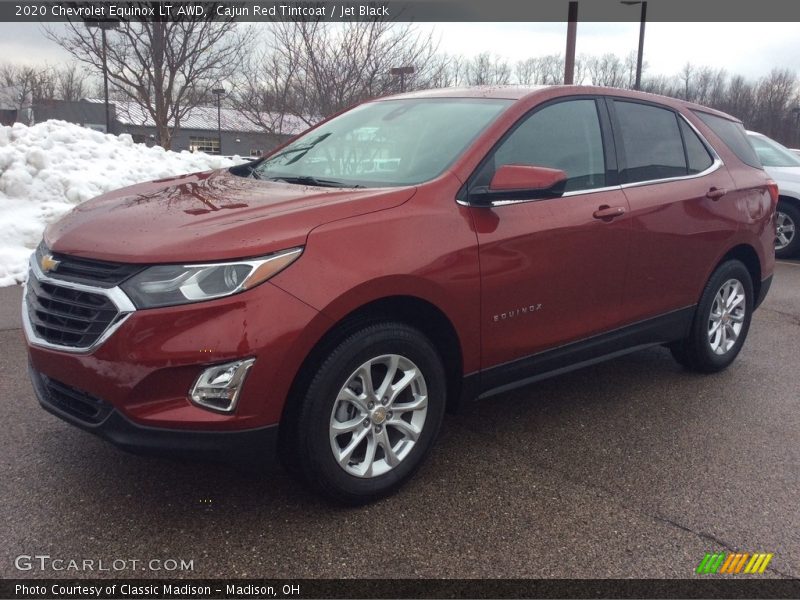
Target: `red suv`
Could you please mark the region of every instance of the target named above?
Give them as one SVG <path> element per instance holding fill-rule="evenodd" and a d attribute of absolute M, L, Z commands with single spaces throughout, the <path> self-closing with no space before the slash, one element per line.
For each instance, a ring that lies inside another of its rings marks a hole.
<path fill-rule="evenodd" d="M 261 160 L 227 170 L 193 174 L 129 187 L 89 201 L 49 228 L 31 262 L 23 309 L 33 385 L 44 408 L 127 449 L 201 453 L 216 457 L 280 455 L 289 470 L 328 496 L 349 503 L 365 502 L 392 491 L 411 476 L 432 448 L 446 410 L 465 398 L 481 398 L 558 373 L 654 345 L 667 344 L 681 365 L 700 372 L 719 371 L 734 361 L 745 340 L 753 313 L 771 284 L 777 188 L 764 173 L 739 121 L 710 109 L 653 95 L 604 88 L 560 87 L 453 89 L 407 94 L 361 104 L 322 123 Z"/>

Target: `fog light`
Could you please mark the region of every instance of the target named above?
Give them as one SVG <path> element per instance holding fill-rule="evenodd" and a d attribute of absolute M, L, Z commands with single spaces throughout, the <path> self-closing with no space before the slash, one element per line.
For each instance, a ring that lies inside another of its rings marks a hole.
<path fill-rule="evenodd" d="M 248 371 L 256 360 L 252 358 L 218 365 L 210 367 L 203 371 L 194 384 L 190 392 L 190 397 L 193 402 L 205 408 L 223 412 L 232 412 L 235 408 L 238 397 Z"/>

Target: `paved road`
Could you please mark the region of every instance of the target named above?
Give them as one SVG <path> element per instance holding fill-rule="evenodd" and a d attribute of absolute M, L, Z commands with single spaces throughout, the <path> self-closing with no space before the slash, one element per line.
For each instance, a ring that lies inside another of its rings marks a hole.
<path fill-rule="evenodd" d="M 19 554 L 46 554 L 61 558 L 116 559 L 181 558 L 194 561 L 194 576 L 304 577 L 689 577 L 705 552 L 716 550 L 764 551 L 776 553 L 766 575 L 800 577 L 800 284 L 800 264 L 779 264 L 773 292 L 755 318 L 747 344 L 734 367 L 713 377 L 682 372 L 663 349 L 645 351 L 473 405 L 448 420 L 433 457 L 414 480 L 396 496 L 362 509 L 335 509 L 309 495 L 279 472 L 267 476 L 211 465 L 130 456 L 38 409 L 25 376 L 25 356 L 15 315 L 19 290 L 0 288 L 0 395 L 4 409 L 0 464 L 0 577 L 20 576 L 12 561 Z"/>

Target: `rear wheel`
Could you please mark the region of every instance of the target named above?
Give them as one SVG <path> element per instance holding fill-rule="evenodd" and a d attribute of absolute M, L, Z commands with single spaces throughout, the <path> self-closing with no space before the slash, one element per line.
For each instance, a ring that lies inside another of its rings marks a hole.
<path fill-rule="evenodd" d="M 720 265 L 708 281 L 697 307 L 689 335 L 684 339 L 671 344 L 670 349 L 675 359 L 686 368 L 694 371 L 709 373 L 719 371 L 731 364 L 741 350 L 749 330 L 753 307 L 753 289 L 751 276 L 744 264 L 736 260 L 731 260 Z"/>
<path fill-rule="evenodd" d="M 292 454 L 290 464 L 295 467 L 305 482 L 329 498 L 348 504 L 362 504 L 393 492 L 412 475 L 424 460 L 435 440 L 444 414 L 446 389 L 444 367 L 433 344 L 420 331 L 400 323 L 381 323 L 358 331 L 339 344 L 320 365 L 300 400 L 301 405 L 288 426 L 291 432 L 285 451 Z"/>
<path fill-rule="evenodd" d="M 785 201 L 781 201 L 778 205 L 776 215 L 776 228 L 775 251 L 776 257 L 781 259 L 794 257 L 800 255 L 800 238 L 797 234 L 797 229 L 800 224 L 800 210 L 795 206 Z"/>

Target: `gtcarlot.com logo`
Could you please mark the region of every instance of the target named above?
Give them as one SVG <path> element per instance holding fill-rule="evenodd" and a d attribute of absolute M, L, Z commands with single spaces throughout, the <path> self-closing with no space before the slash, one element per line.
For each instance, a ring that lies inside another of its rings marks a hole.
<path fill-rule="evenodd" d="M 131 558 L 95 559 L 54 557 L 50 555 L 39 554 L 35 555 L 18 555 L 14 562 L 15 568 L 20 571 L 80 572 L 110 572 L 133 571 L 161 571 L 165 572 L 194 571 L 194 560 L 166 558 L 137 559 Z"/>

